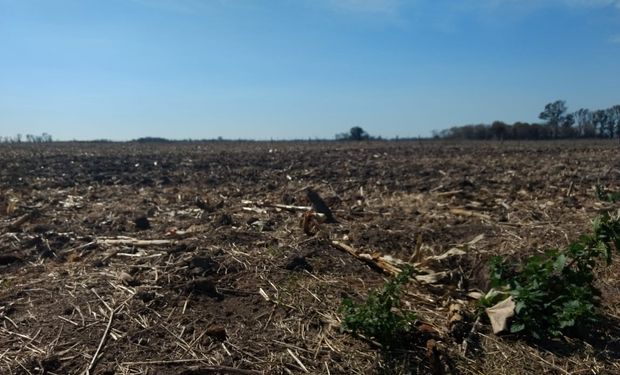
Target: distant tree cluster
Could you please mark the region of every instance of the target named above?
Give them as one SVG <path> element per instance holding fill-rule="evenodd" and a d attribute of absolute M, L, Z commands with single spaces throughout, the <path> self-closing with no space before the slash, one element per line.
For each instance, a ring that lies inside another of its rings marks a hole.
<path fill-rule="evenodd" d="M 20 133 L 15 136 L 0 136 L 0 143 L 20 143 L 24 142 L 35 143 L 46 143 L 54 141 L 52 137 L 49 133 L 43 133 L 39 135 L 26 134 L 24 139 Z"/>
<path fill-rule="evenodd" d="M 194 139 L 190 138 L 182 139 L 172 139 L 161 137 L 146 136 L 148 137 L 142 137 L 128 141 L 128 142 L 139 143 L 181 143 L 204 142 L 255 142 L 255 140 L 251 139 L 237 138 L 239 139 L 226 139 L 219 135 L 217 138 L 210 138 Z"/>
<path fill-rule="evenodd" d="M 130 142 L 143 143 L 153 143 L 172 142 L 169 139 L 161 137 L 140 137 L 142 138 L 135 139 Z"/>
<path fill-rule="evenodd" d="M 493 139 L 502 140 L 533 140 L 587 138 L 620 138 L 620 105 L 616 105 L 606 109 L 592 110 L 583 108 L 569 114 L 565 101 L 559 100 L 545 106 L 539 117 L 545 123 L 537 123 L 517 122 L 511 125 L 498 120 L 490 124 L 484 124 L 457 126 L 435 133 L 435 137 L 449 139 L 487 140 Z"/>
<path fill-rule="evenodd" d="M 362 127 L 356 126 L 350 129 L 349 133 L 342 133 L 335 135 L 335 139 L 339 141 L 352 141 L 373 140 L 380 140 L 382 137 L 376 137 L 370 136 Z"/>

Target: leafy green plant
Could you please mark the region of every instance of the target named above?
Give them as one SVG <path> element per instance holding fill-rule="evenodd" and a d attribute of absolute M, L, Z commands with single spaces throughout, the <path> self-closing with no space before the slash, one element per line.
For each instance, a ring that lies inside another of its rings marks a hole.
<path fill-rule="evenodd" d="M 595 187 L 596 193 L 597 198 L 602 201 L 610 202 L 614 203 L 620 201 L 620 192 L 614 192 L 606 190 L 603 185 L 599 184 L 598 183 Z"/>
<path fill-rule="evenodd" d="M 521 265 L 513 264 L 496 257 L 491 264 L 491 285 L 497 293 L 487 300 L 482 300 L 482 305 L 488 305 L 504 298 L 512 296 L 516 303 L 515 314 L 511 326 L 511 332 L 524 334 L 537 338 L 557 337 L 565 334 L 580 335 L 599 321 L 600 292 L 594 284 L 595 278 L 593 270 L 602 259 L 608 266 L 611 261 L 612 249 L 620 250 L 620 212 L 614 216 L 605 213 L 593 221 L 593 233 L 583 236 L 563 250 L 551 250 L 542 255 L 537 255 L 527 258 Z"/>
<path fill-rule="evenodd" d="M 406 284 L 414 272 L 413 267 L 407 267 L 394 278 L 386 282 L 381 291 L 371 291 L 365 302 L 358 304 L 347 298 L 342 301 L 341 312 L 343 316 L 343 327 L 355 333 L 359 333 L 376 340 L 384 346 L 389 347 L 395 344 L 401 334 L 410 332 L 412 328 L 411 324 L 416 318 L 414 313 L 401 311 L 402 303 L 401 296 L 402 286 Z"/>

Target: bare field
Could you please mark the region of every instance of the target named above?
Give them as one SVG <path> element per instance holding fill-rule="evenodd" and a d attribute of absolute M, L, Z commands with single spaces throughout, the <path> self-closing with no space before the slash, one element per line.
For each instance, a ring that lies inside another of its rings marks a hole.
<path fill-rule="evenodd" d="M 600 211 L 618 208 L 595 197 L 594 186 L 598 183 L 620 192 L 620 148 L 616 142 L 477 143 L 377 142 L 314 143 L 290 142 L 155 144 L 82 144 L 0 145 L 0 374 L 374 374 L 378 373 L 513 374 L 620 374 L 620 256 L 598 275 L 604 296 L 604 314 L 608 322 L 591 341 L 567 340 L 542 344 L 527 343 L 512 336 L 494 336 L 486 322 L 473 327 L 476 303 L 467 293 L 488 289 L 487 261 L 494 255 L 520 258 L 548 248 L 565 246 L 590 228 L 590 222 Z M 376 261 L 384 256 L 424 265 L 428 278 L 410 282 L 404 300 L 418 314 L 420 330 L 409 350 L 388 361 L 373 344 L 341 330 L 339 309 L 343 296 L 360 300 L 390 277 L 374 263 L 351 255 L 339 243 Z M 308 187 L 319 193 L 337 221 L 303 226 Z M 450 305 L 462 305 L 462 327 L 456 331 L 450 324 Z M 456 247 L 464 254 L 444 259 L 431 258 Z M 466 352 L 461 346 L 468 333 L 473 332 Z"/>

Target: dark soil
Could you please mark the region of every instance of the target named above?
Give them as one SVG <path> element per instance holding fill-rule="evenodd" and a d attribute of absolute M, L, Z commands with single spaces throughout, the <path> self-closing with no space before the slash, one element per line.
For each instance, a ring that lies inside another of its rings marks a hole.
<path fill-rule="evenodd" d="M 475 315 L 476 302 L 467 296 L 468 292 L 487 289 L 487 261 L 494 255 L 520 258 L 542 249 L 564 246 L 590 228 L 590 220 L 602 211 L 619 207 L 596 199 L 593 188 L 598 182 L 613 191 L 620 191 L 620 149 L 613 142 L 537 143 L 438 143 L 424 142 L 318 143 L 223 142 L 210 143 L 135 144 L 131 143 L 0 145 L 0 374 L 83 374 L 90 367 L 92 374 L 161 374 L 256 373 L 270 374 L 479 373 L 620 373 L 617 330 L 602 328 L 603 342 L 585 343 L 569 355 L 493 335 L 485 323 L 475 331 L 475 347 L 464 356 L 458 348 L 472 322 L 449 333 L 449 306 L 456 302 L 466 307 L 468 320 Z M 421 333 L 405 352 L 388 357 L 372 343 L 341 330 L 339 308 L 343 296 L 359 300 L 384 283 L 387 275 L 331 245 L 335 239 L 369 254 L 378 253 L 415 263 L 458 246 L 466 255 L 429 265 L 437 271 L 448 271 L 450 276 L 433 285 L 412 283 L 404 299 L 432 334 Z M 620 320 L 617 274 L 620 260 L 600 274 L 609 326 Z M 328 216 L 312 237 L 304 233 L 302 212 L 276 208 L 272 204 L 310 206 Z M 143 245 L 130 240 L 166 240 Z M 104 242 L 110 240 L 128 240 L 125 244 Z M 101 342 L 98 358 L 92 360 Z"/>

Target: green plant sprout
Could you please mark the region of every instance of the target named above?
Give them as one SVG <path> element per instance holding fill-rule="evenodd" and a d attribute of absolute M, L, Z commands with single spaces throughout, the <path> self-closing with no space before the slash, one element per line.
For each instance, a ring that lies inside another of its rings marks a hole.
<path fill-rule="evenodd" d="M 413 328 L 411 323 L 417 318 L 413 312 L 405 312 L 401 310 L 402 304 L 401 295 L 402 287 L 407 284 L 414 271 L 412 267 L 407 266 L 395 277 L 385 283 L 382 290 L 371 292 L 363 303 L 357 304 L 347 297 L 342 302 L 341 311 L 343 315 L 343 327 L 355 333 L 360 333 L 375 340 L 385 347 L 389 347 L 395 345 L 402 334 L 410 332 Z"/>

